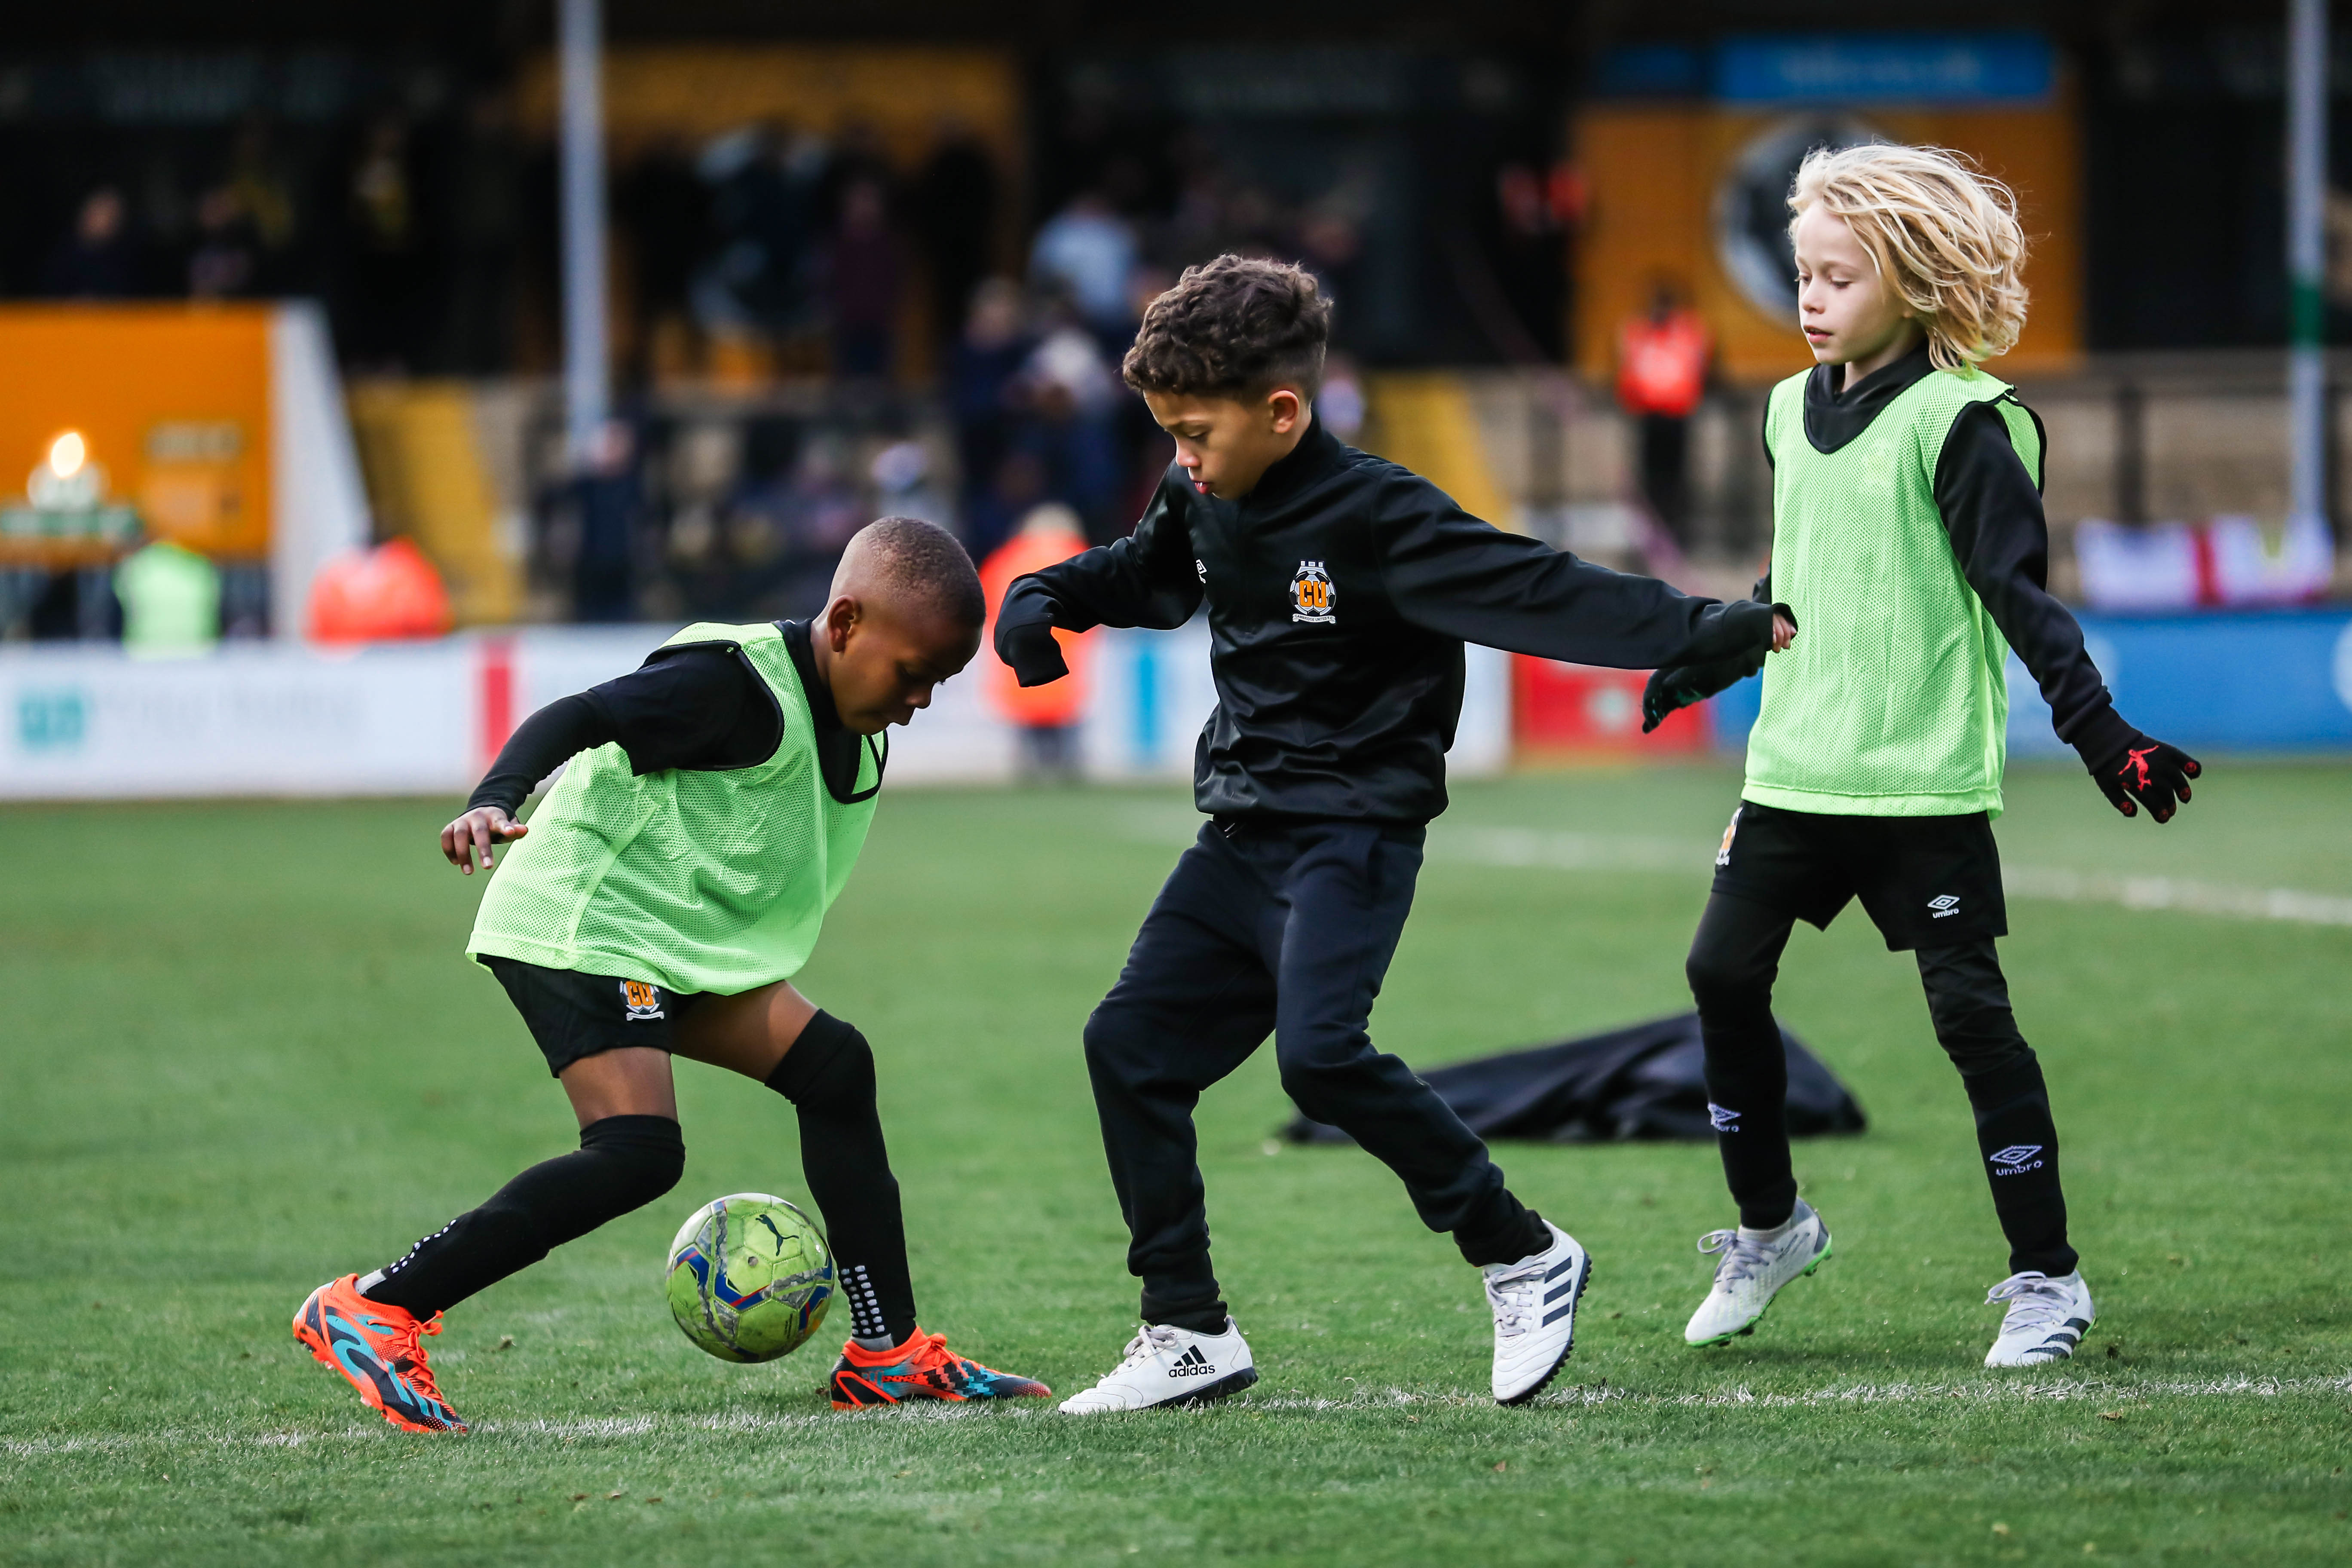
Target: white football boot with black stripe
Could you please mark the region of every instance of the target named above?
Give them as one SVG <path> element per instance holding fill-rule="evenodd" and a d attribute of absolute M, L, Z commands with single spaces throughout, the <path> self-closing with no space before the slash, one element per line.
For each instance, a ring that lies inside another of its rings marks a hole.
<path fill-rule="evenodd" d="M 1497 1404 L 1513 1406 L 1532 1398 L 1549 1384 L 1572 1352 L 1576 1307 L 1591 1279 L 1591 1257 L 1572 1237 L 1546 1221 L 1553 1241 L 1547 1250 L 1510 1264 L 1485 1266 L 1485 1289 L 1494 1315 L 1495 1339 L 1492 1370 L 1492 1394 Z"/>
<path fill-rule="evenodd" d="M 2038 1271 L 2019 1272 L 1990 1289 L 1986 1303 L 2009 1302 L 2002 1327 L 1984 1363 L 1988 1369 L 2044 1365 L 2069 1359 L 2097 1319 L 2091 1296 L 2078 1270 L 2053 1279 Z"/>
<path fill-rule="evenodd" d="M 1063 1414 L 1086 1415 L 1205 1405 L 1240 1392 L 1258 1381 L 1252 1355 L 1235 1323 L 1228 1317 L 1223 1335 L 1207 1335 L 1171 1326 L 1145 1324 L 1127 1346 L 1121 1363 L 1092 1387 L 1060 1404 Z"/>

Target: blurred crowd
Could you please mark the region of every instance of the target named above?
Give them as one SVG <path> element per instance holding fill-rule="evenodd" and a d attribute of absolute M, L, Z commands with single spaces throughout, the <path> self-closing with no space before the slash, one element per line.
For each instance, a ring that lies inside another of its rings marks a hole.
<path fill-rule="evenodd" d="M 588 620 L 804 613 L 821 595 L 847 534 L 883 512 L 921 515 L 953 529 L 982 562 L 1041 517 L 1100 543 L 1129 531 L 1173 452 L 1118 369 L 1145 307 L 1185 266 L 1229 249 L 1301 259 L 1343 300 L 1358 285 L 1381 177 L 1359 160 L 1274 178 L 1233 166 L 1198 130 L 1165 123 L 1139 132 L 1077 113 L 1045 164 L 1055 181 L 1017 208 L 1006 150 L 945 115 L 916 153 L 855 121 L 824 136 L 774 123 L 751 123 L 696 144 L 675 139 L 618 149 L 610 191 L 617 416 L 587 451 L 570 450 L 547 416 L 521 455 L 536 615 Z M 182 142 L 167 160 L 117 150 L 0 192 L 26 224 L 0 252 L 0 292 L 62 300 L 318 298 L 328 303 L 345 370 L 359 375 L 547 374 L 560 360 L 551 151 L 517 129 L 510 94 L 488 89 L 423 117 L 385 110 L 317 135 L 254 118 Z M 1344 310 L 1322 416 L 1349 439 L 1364 416 Z"/>
<path fill-rule="evenodd" d="M 515 370 L 527 357 L 530 243 L 553 213 L 530 165 L 547 161 L 515 135 L 508 94 L 485 89 L 457 110 L 422 120 L 390 110 L 330 131 L 291 130 L 255 115 L 230 128 L 193 132 L 162 152 L 153 142 L 68 146 L 72 154 L 14 172 L 4 183 L 11 231 L 0 245 L 0 293 L 61 300 L 316 298 L 329 304 L 343 363 L 358 371 L 482 374 Z"/>

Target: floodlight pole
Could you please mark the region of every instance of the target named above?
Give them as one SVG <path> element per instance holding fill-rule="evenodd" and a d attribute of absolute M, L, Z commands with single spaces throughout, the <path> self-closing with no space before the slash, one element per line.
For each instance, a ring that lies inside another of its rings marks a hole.
<path fill-rule="evenodd" d="M 573 460 L 583 459 L 608 413 L 607 276 L 600 0 L 561 0 L 559 15 L 560 147 L 566 430 Z"/>
<path fill-rule="evenodd" d="M 2288 41 L 2288 261 L 2291 309 L 2289 381 L 2291 444 L 2290 516 L 2326 518 L 2324 216 L 2326 184 L 2326 132 L 2328 103 L 2327 0 L 2292 0 Z"/>

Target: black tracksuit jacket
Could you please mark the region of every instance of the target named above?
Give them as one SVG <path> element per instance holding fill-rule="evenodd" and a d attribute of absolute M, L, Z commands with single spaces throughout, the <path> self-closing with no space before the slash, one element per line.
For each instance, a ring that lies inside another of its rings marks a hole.
<path fill-rule="evenodd" d="M 999 613 L 995 648 L 1025 686 L 1058 678 L 1065 667 L 1047 626 L 1079 631 L 1099 626 L 1181 627 L 1206 599 L 1218 705 L 1196 747 L 1195 804 L 1211 816 L 1265 815 L 1421 823 L 1446 808 L 1444 755 L 1453 742 L 1465 686 L 1464 641 L 1583 664 L 1637 668 L 1728 658 L 1769 646 L 1771 606 L 1690 597 L 1656 580 L 1612 572 L 1471 518 L 1433 485 L 1395 464 L 1344 446 L 1318 424 L 1237 502 L 1204 494 L 1172 463 L 1132 535 L 1014 581 Z"/>

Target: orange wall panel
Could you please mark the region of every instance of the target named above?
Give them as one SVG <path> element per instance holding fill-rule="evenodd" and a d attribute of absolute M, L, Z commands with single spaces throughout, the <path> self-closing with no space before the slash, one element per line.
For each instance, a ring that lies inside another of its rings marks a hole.
<path fill-rule="evenodd" d="M 109 500 L 135 506 L 150 532 L 217 557 L 257 558 L 268 553 L 270 531 L 269 306 L 78 305 L 0 306 L 0 497 L 22 498 L 26 476 L 45 459 L 51 440 L 68 428 L 83 434 L 91 461 L 105 467 Z"/>
<path fill-rule="evenodd" d="M 1722 372 L 1736 380 L 1774 380 L 1811 363 L 1793 320 L 1767 316 L 1732 281 L 1717 257 L 1713 218 L 1717 191 L 1746 146 L 1788 116 L 1704 104 L 1603 104 L 1579 115 L 1576 144 L 1591 188 L 1591 207 L 1577 250 L 1575 324 L 1578 364 L 1590 376 L 1612 374 L 1617 325 L 1643 308 L 1656 279 L 1668 277 L 1685 289 L 1715 333 Z M 2022 109 L 1857 110 L 1852 116 L 1892 140 L 1951 147 L 1968 153 L 2016 190 L 2032 248 L 2025 275 L 2033 300 L 2018 349 L 1993 368 L 2006 374 L 2062 368 L 2080 356 L 2084 334 L 2079 142 L 2071 99 L 2062 92 L 2051 106 Z"/>

